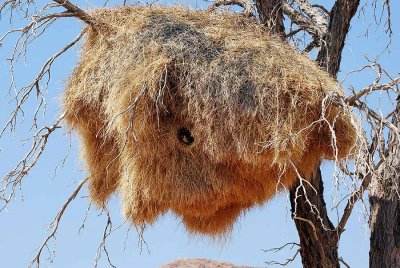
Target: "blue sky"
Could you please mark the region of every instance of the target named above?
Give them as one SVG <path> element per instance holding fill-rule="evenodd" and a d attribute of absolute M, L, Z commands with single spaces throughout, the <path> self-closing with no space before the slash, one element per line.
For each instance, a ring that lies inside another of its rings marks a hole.
<path fill-rule="evenodd" d="M 202 237 L 194 237 L 188 234 L 178 219 L 169 214 L 159 219 L 159 221 L 145 231 L 144 236 L 147 246 L 141 251 L 138 245 L 138 235 L 134 230 L 126 240 L 127 225 L 114 232 L 107 242 L 113 264 L 119 267 L 157 267 L 177 258 L 208 258 L 232 262 L 236 264 L 265 267 L 265 261 L 272 260 L 283 261 L 293 255 L 295 250 L 278 253 L 267 253 L 262 250 L 278 247 L 288 242 L 299 242 L 293 222 L 290 217 L 290 205 L 287 197 L 287 193 L 283 192 L 262 207 L 256 208 L 241 217 L 230 237 L 223 241 L 215 241 Z M 25 267 L 34 255 L 34 250 L 48 234 L 47 227 L 70 194 L 76 186 L 76 182 L 85 177 L 84 166 L 79 157 L 77 138 L 61 130 L 50 138 L 48 148 L 38 164 L 23 181 L 23 201 L 20 194 L 5 212 L 0 213 L 0 247 L 1 267 Z M 54 263 L 43 263 L 43 267 L 89 267 L 93 264 L 107 218 L 94 208 L 90 210 L 84 229 L 79 232 L 88 204 L 85 188 L 66 211 L 61 223 L 56 242 L 50 244 L 55 252 Z M 375 27 L 370 11 L 372 3 L 367 3 L 366 12 L 355 18 L 344 50 L 340 78 L 346 73 L 367 64 L 364 56 L 374 59 L 384 49 L 388 42 L 388 37 L 383 32 L 384 25 Z M 56 22 L 42 38 L 31 44 L 26 63 L 18 64 L 16 70 L 19 86 L 24 85 L 32 79 L 46 59 L 78 34 L 82 25 L 73 19 L 66 19 Z M 368 261 L 369 240 L 366 215 L 361 205 L 358 205 L 350 219 L 340 245 L 340 255 L 353 267 L 367 267 Z M 50 122 L 56 118 L 59 113 L 59 97 L 78 57 L 78 49 L 74 48 L 57 60 L 53 67 L 51 84 L 47 94 L 48 109 L 45 121 Z M 29 142 L 24 147 L 22 140 L 29 137 L 29 115 L 21 125 L 15 133 L 8 132 L 0 141 L 0 172 L 1 178 L 21 158 L 28 148 Z M 400 69 L 399 43 L 400 39 L 400 3 L 394 0 L 392 4 L 393 34 L 390 53 L 386 53 L 379 58 L 379 62 L 391 73 L 396 74 Z M 14 104 L 9 102 L 8 87 L 9 82 L 7 62 L 3 59 L 7 58 L 12 43 L 12 39 L 0 46 L 0 56 L 2 60 L 0 67 L 1 105 L 0 123 L 1 127 L 7 119 Z M 331 163 L 324 163 L 322 167 L 326 188 L 325 194 L 329 209 L 337 194 L 331 176 L 333 169 Z M 358 89 L 372 82 L 371 73 L 366 72 L 351 77 L 345 81 L 345 86 L 351 85 Z M 109 205 L 115 227 L 125 220 L 121 217 L 119 199 L 115 195 Z M 63 167 L 54 175 L 54 167 L 58 165 L 68 151 L 70 139 L 72 141 L 68 156 Z M 33 99 L 28 101 L 26 108 L 26 114 L 33 110 L 38 100 Z M 5 19 L 0 21 L 0 34 L 10 27 Z M 330 210 L 333 222 L 337 221 L 336 210 Z M 106 267 L 106 257 L 100 259 L 99 267 Z M 299 259 L 288 267 L 300 267 Z M 381 106 L 384 111 L 388 103 L 382 102 Z M 91 7 L 86 1 L 80 6 Z M 372 100 L 375 106 L 379 104 L 379 100 Z"/>

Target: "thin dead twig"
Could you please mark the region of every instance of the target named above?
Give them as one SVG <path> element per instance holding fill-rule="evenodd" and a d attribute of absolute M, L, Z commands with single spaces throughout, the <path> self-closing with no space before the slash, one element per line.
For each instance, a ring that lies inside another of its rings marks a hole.
<path fill-rule="evenodd" d="M 18 115 L 27 99 L 31 96 L 33 90 L 36 90 L 36 95 L 41 97 L 44 102 L 43 91 L 47 90 L 50 80 L 51 76 L 51 69 L 53 62 L 72 47 L 77 44 L 82 37 L 86 31 L 82 30 L 76 38 L 48 59 L 42 67 L 38 74 L 32 82 L 28 85 L 20 89 L 16 93 L 15 99 L 17 103 L 15 109 L 11 113 L 10 117 L 5 124 L 0 132 L 0 139 L 8 127 L 15 126 Z M 43 79 L 46 73 L 48 74 L 48 78 L 45 84 L 45 88 L 41 90 L 39 84 Z M 36 125 L 37 118 L 36 117 L 39 110 L 43 102 L 41 102 L 36 109 L 33 120 L 33 125 Z"/>
<path fill-rule="evenodd" d="M 43 242 L 41 246 L 37 249 L 37 253 L 33 260 L 31 262 L 29 266 L 30 267 L 31 267 L 36 264 L 36 268 L 40 266 L 41 257 L 42 253 L 45 248 L 48 248 L 48 242 L 52 239 L 56 239 L 56 234 L 58 230 L 60 223 L 65 211 L 70 204 L 76 197 L 80 191 L 81 189 L 88 180 L 89 178 L 87 177 L 81 181 L 61 208 L 61 209 L 57 214 L 54 220 L 51 222 L 50 227 L 52 230 L 51 232 Z M 52 260 L 52 256 L 50 254 L 50 260 Z"/>
<path fill-rule="evenodd" d="M 339 236 L 344 232 L 345 228 L 345 226 L 357 201 L 362 197 L 364 192 L 368 187 L 371 181 L 372 177 L 372 176 L 376 175 L 375 172 L 377 172 L 381 165 L 385 162 L 383 158 L 374 166 L 373 171 L 372 171 L 367 175 L 366 175 L 362 181 L 362 183 L 358 190 L 352 194 L 349 198 L 339 223 L 336 228 L 337 231 Z"/>
<path fill-rule="evenodd" d="M 398 88 L 394 89 L 394 87 L 398 87 L 398 86 L 400 82 L 400 78 L 397 78 L 392 81 L 384 84 L 374 84 L 364 88 L 359 91 L 352 96 L 349 97 L 345 99 L 346 100 L 344 101 L 350 105 L 352 105 L 358 100 L 362 97 L 374 91 L 380 91 L 378 90 L 384 91 L 388 90 L 393 89 L 398 92 Z"/>
<path fill-rule="evenodd" d="M 116 266 L 112 264 L 108 250 L 106 244 L 107 239 L 111 234 L 114 230 L 112 227 L 112 222 L 111 217 L 109 211 L 107 207 L 103 207 L 103 209 L 106 213 L 107 219 L 106 224 L 103 230 L 103 234 L 101 242 L 97 250 L 96 256 L 95 259 L 94 268 L 98 268 L 98 263 L 101 258 L 101 254 L 103 251 L 106 255 L 108 263 L 111 267 L 116 268 Z M 120 227 L 116 228 L 117 229 Z"/>
<path fill-rule="evenodd" d="M 291 250 L 295 247 L 299 247 L 298 248 L 295 253 L 291 258 L 287 258 L 285 262 L 271 261 L 264 262 L 268 265 L 276 265 L 285 266 L 289 264 L 294 261 L 300 252 L 300 244 L 293 242 L 289 242 L 291 243 L 287 243 L 277 248 L 267 249 L 269 250 L 262 250 L 267 253 L 271 252 L 276 253 L 285 249 L 290 246 L 289 250 Z"/>
<path fill-rule="evenodd" d="M 21 184 L 23 179 L 30 171 L 36 164 L 44 151 L 46 147 L 49 138 L 52 133 L 57 129 L 61 128 L 60 124 L 66 114 L 62 114 L 55 122 L 52 126 L 45 126 L 39 129 L 32 137 L 33 141 L 30 149 L 23 158 L 0 182 L 0 186 L 4 186 L 0 190 L 0 199 L 4 204 L 0 208 L 0 212 L 6 208 L 8 204 L 12 201 L 15 196 L 17 189 L 20 189 Z"/>

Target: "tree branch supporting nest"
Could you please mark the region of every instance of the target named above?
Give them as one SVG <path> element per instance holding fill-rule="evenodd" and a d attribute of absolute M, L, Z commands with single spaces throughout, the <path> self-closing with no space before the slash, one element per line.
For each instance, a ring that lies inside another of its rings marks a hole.
<path fill-rule="evenodd" d="M 296 10 L 290 3 L 289 5 L 286 1 L 282 1 L 282 7 L 283 13 L 289 17 L 292 23 L 296 24 L 300 28 L 306 31 L 314 37 L 318 39 L 322 39 L 326 33 L 327 29 L 327 19 L 319 15 L 314 15 L 313 17 L 305 16 L 303 12 Z M 310 13 L 314 14 L 318 12 L 314 11 L 310 11 L 314 9 L 308 6 L 304 1 L 295 1 L 297 2 L 301 2 L 303 6 L 306 6 Z"/>
<path fill-rule="evenodd" d="M 255 0 L 255 5 L 256 5 L 260 20 L 261 23 L 265 25 L 268 30 L 273 34 L 274 34 L 283 38 L 285 31 L 283 20 L 282 3 L 284 2 L 281 0 Z"/>
<path fill-rule="evenodd" d="M 318 168 L 310 179 L 313 189 L 309 187 L 303 187 L 300 195 L 297 190 L 298 184 L 290 190 L 290 197 L 293 216 L 304 218 L 313 223 L 314 229 L 310 227 L 310 223 L 297 220 L 295 222 L 300 238 L 302 262 L 305 267 L 325 267 L 333 268 L 340 267 L 338 252 L 338 248 L 339 236 L 328 216 L 325 203 L 323 196 L 323 183 L 320 168 Z M 303 15 L 285 2 L 284 11 L 300 28 L 304 28 L 314 36 L 314 40 L 320 40 L 322 48 L 318 54 L 317 61 L 321 67 L 326 69 L 332 76 L 336 76 L 340 66 L 341 56 L 347 34 L 349 30 L 351 20 L 355 14 L 360 0 L 337 0 L 330 14 L 328 29 L 326 26 L 326 18 L 322 15 L 317 15 L 312 11 L 312 7 L 306 1 L 300 0 L 296 0 L 296 2 L 308 16 Z M 314 207 L 310 207 L 308 203 L 312 203 Z M 316 229 L 316 238 L 313 236 Z M 312 190 L 317 189 L 317 194 Z M 319 23 L 322 19 L 323 23 Z"/>
<path fill-rule="evenodd" d="M 252 3 L 245 0 L 221 0 L 213 3 L 210 7 L 205 10 L 208 12 L 213 12 L 218 8 L 224 6 L 236 5 L 241 7 L 244 9 L 243 12 L 244 14 L 248 16 L 252 16 L 254 11 L 254 7 Z"/>
<path fill-rule="evenodd" d="M 55 2 L 59 4 L 69 11 L 70 12 L 77 18 L 81 20 L 87 24 L 91 26 L 93 26 L 95 25 L 95 21 L 91 18 L 91 16 L 81 9 L 67 0 L 52 0 Z"/>

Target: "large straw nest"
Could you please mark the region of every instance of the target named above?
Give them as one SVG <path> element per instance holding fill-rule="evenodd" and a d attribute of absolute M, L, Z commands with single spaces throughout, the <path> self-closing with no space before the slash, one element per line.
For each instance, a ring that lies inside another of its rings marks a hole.
<path fill-rule="evenodd" d="M 244 211 L 254 206 L 263 204 L 279 190 L 292 185 L 298 177 L 308 178 L 322 159 L 341 159 L 348 156 L 356 137 L 350 113 L 333 102 L 331 96 L 343 95 L 337 82 L 307 57 L 279 39 L 269 36 L 263 28 L 251 19 L 239 15 L 215 14 L 178 8 L 142 7 L 124 8 L 95 10 L 90 14 L 96 21 L 95 27 L 89 27 L 86 41 L 83 46 L 81 58 L 69 81 L 64 97 L 64 109 L 67 113 L 67 123 L 81 135 L 83 156 L 90 174 L 90 196 L 98 205 L 103 205 L 112 193 L 118 191 L 121 195 L 125 215 L 138 225 L 154 222 L 159 215 L 171 210 L 182 219 L 189 231 L 217 235 L 230 230 L 238 216 Z"/>

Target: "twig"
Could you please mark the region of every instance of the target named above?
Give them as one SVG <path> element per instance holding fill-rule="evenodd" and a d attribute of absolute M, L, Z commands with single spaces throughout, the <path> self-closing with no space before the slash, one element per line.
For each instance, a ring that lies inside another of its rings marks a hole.
<path fill-rule="evenodd" d="M 383 84 L 379 84 L 371 85 L 362 89 L 356 93 L 352 96 L 349 97 L 344 101 L 350 105 L 352 105 L 363 96 L 370 93 L 374 91 L 382 90 L 388 90 L 393 89 L 396 85 L 398 88 L 398 86 L 400 82 L 400 78 L 397 78 L 390 82 Z M 399 91 L 397 90 L 399 89 L 395 90 L 393 91 Z"/>
<path fill-rule="evenodd" d="M 109 253 L 106 246 L 106 242 L 109 235 L 110 236 L 113 231 L 111 217 L 107 207 L 103 207 L 103 209 L 106 213 L 107 217 L 107 221 L 105 226 L 103 232 L 102 240 L 97 250 L 97 253 L 95 259 L 94 268 L 98 268 L 98 263 L 101 257 L 101 253 L 104 252 L 106 255 L 108 263 L 111 267 L 115 268 L 117 267 L 112 264 Z"/>
<path fill-rule="evenodd" d="M 372 172 L 365 176 L 359 189 L 350 196 L 347 203 L 342 216 L 336 228 L 339 236 L 344 232 L 345 228 L 345 226 L 350 216 L 355 204 L 362 196 L 364 192 L 368 187 L 371 181 L 373 175 L 375 175 L 374 172 L 377 172 L 380 167 L 384 162 L 384 159 L 381 159 L 374 167 Z"/>
<path fill-rule="evenodd" d="M 15 108 L 12 112 L 9 118 L 3 127 L 0 132 L 0 139 L 7 128 L 16 124 L 17 117 L 23 106 L 26 101 L 30 97 L 33 90 L 36 90 L 37 95 L 43 96 L 42 92 L 46 90 L 48 86 L 50 78 L 52 64 L 53 64 L 55 60 L 76 44 L 77 44 L 84 34 L 86 30 L 82 30 L 78 36 L 63 48 L 48 59 L 42 67 L 38 74 L 32 82 L 28 85 L 20 89 L 17 93 L 15 97 L 17 103 Z M 48 78 L 47 80 L 45 89 L 40 90 L 39 83 L 44 78 L 45 74 L 48 74 Z M 36 109 L 33 120 L 35 125 L 36 121 L 36 117 L 37 113 L 41 106 L 40 104 Z"/>
<path fill-rule="evenodd" d="M 266 262 L 267 265 L 275 265 L 286 266 L 294 261 L 297 257 L 301 251 L 301 249 L 298 249 L 293 256 L 294 257 L 288 258 L 287 257 L 286 261 L 281 263 L 281 262 L 274 261 Z"/>
<path fill-rule="evenodd" d="M 339 262 L 341 262 L 346 268 L 350 268 L 350 266 L 346 263 L 342 257 L 340 257 L 338 258 Z"/>
<path fill-rule="evenodd" d="M 39 159 L 44 151 L 46 147 L 49 138 L 52 133 L 57 129 L 61 128 L 60 124 L 66 114 L 62 114 L 56 121 L 53 125 L 49 126 L 45 126 L 38 130 L 32 137 L 33 141 L 32 145 L 30 149 L 23 158 L 0 182 L 0 186 L 4 186 L 0 191 L 0 199 L 4 204 L 0 208 L 0 212 L 5 209 L 7 205 L 11 202 L 15 195 L 18 188 L 20 188 L 23 179 L 36 164 Z"/>
<path fill-rule="evenodd" d="M 373 118 L 379 122 L 381 122 L 400 136 L 400 132 L 398 128 L 392 123 L 390 122 L 386 119 L 379 115 L 373 110 L 368 107 L 367 104 L 359 100 L 355 100 L 352 105 L 352 106 L 356 107 L 365 112 L 365 113 Z"/>
<path fill-rule="evenodd" d="M 292 242 L 288 242 L 290 243 L 287 243 L 281 246 L 276 248 L 272 248 L 267 250 L 262 250 L 267 253 L 269 252 L 273 252 L 272 251 L 275 253 L 280 251 L 284 249 L 289 246 L 290 246 L 290 249 L 293 249 L 294 245 L 295 246 L 301 247 L 300 246 L 298 243 Z"/>
<path fill-rule="evenodd" d="M 56 234 L 58 230 L 60 222 L 63 216 L 65 211 L 69 205 L 76 197 L 85 183 L 87 182 L 89 178 L 87 177 L 81 181 L 64 204 L 61 209 L 57 214 L 55 218 L 50 225 L 51 228 L 52 226 L 52 231 L 48 237 L 43 241 L 42 245 L 38 248 L 37 253 L 35 257 L 31 262 L 29 266 L 30 267 L 31 267 L 36 264 L 36 268 L 40 266 L 41 256 L 42 253 L 45 248 L 48 248 L 48 242 L 52 239 L 56 239 Z M 51 260 L 52 256 L 50 256 Z"/>

